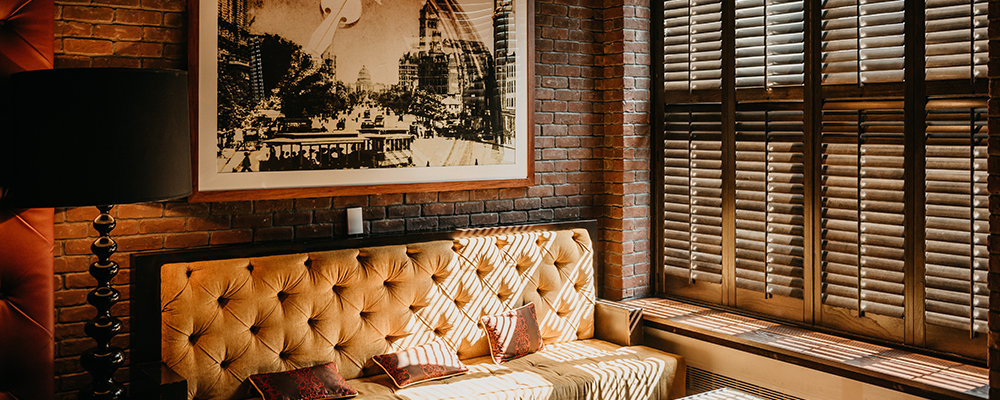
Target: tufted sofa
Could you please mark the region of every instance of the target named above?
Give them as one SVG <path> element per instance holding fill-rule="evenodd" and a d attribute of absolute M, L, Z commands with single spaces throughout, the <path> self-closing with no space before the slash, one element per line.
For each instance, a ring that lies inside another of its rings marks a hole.
<path fill-rule="evenodd" d="M 257 395 L 246 381 L 251 374 L 291 370 L 334 361 L 361 399 L 530 398 L 545 399 L 665 399 L 683 396 L 684 361 L 679 357 L 642 346 L 631 346 L 637 326 L 636 312 L 595 298 L 594 250 L 588 230 L 577 228 L 479 234 L 453 239 L 264 256 L 167 263 L 159 266 L 160 364 L 160 394 L 179 382 L 187 399 L 246 399 Z M 413 385 L 400 390 L 371 360 L 376 355 L 405 349 L 441 339 L 471 368 L 468 374 Z M 535 305 L 545 350 L 496 366 L 489 357 L 488 341 L 478 323 L 480 317 L 516 308 L 532 301 Z"/>

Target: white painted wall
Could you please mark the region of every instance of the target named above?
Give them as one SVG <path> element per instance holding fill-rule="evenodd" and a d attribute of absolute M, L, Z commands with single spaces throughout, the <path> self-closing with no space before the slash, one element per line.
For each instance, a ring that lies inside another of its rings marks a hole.
<path fill-rule="evenodd" d="M 688 365 L 783 393 L 811 400 L 915 400 L 923 398 L 822 372 L 769 358 L 663 331 L 647 328 L 644 332 L 646 345 L 685 357 Z"/>

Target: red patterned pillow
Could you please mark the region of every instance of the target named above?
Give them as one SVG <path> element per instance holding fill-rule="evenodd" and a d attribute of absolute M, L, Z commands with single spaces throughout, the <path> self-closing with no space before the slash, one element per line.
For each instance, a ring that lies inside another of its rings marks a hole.
<path fill-rule="evenodd" d="M 254 387 L 259 391 L 264 400 L 311 400 L 348 398 L 357 395 L 357 391 L 347 384 L 339 372 L 335 363 L 331 362 L 326 364 L 290 371 L 253 375 L 249 378 Z"/>
<path fill-rule="evenodd" d="M 457 354 L 440 341 L 436 341 L 431 343 L 398 352 L 374 356 L 373 360 L 392 378 L 397 387 L 401 388 L 423 381 L 452 376 L 464 373 L 469 369 L 458 359 Z"/>
<path fill-rule="evenodd" d="M 505 312 L 497 315 L 483 316 L 481 322 L 485 329 L 490 345 L 490 349 L 493 360 L 498 364 L 516 359 L 537 351 L 543 350 L 544 346 L 537 321 L 534 304 L 530 303 L 517 309 Z"/>

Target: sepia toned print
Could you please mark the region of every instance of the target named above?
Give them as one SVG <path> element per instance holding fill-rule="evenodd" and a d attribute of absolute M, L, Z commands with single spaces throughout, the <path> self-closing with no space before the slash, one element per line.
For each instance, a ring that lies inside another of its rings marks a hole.
<path fill-rule="evenodd" d="M 512 0 L 221 0 L 218 5 L 217 174 L 238 174 L 276 171 L 337 170 L 504 165 L 515 164 L 516 51 Z"/>

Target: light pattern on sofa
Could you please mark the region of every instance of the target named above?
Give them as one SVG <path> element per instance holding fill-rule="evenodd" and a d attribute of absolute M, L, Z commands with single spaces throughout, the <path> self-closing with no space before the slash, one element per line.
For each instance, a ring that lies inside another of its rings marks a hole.
<path fill-rule="evenodd" d="M 554 232 L 530 232 L 403 245 L 253 258 L 171 264 L 161 267 L 162 362 L 188 380 L 189 397 L 200 399 L 244 398 L 249 391 L 245 379 L 251 374 L 291 370 L 334 360 L 347 380 L 379 373 L 370 357 L 444 339 L 463 360 L 488 355 L 488 343 L 477 323 L 480 317 L 535 302 L 542 335 L 548 345 L 593 337 L 594 300 L 593 247 L 585 229 Z"/>

